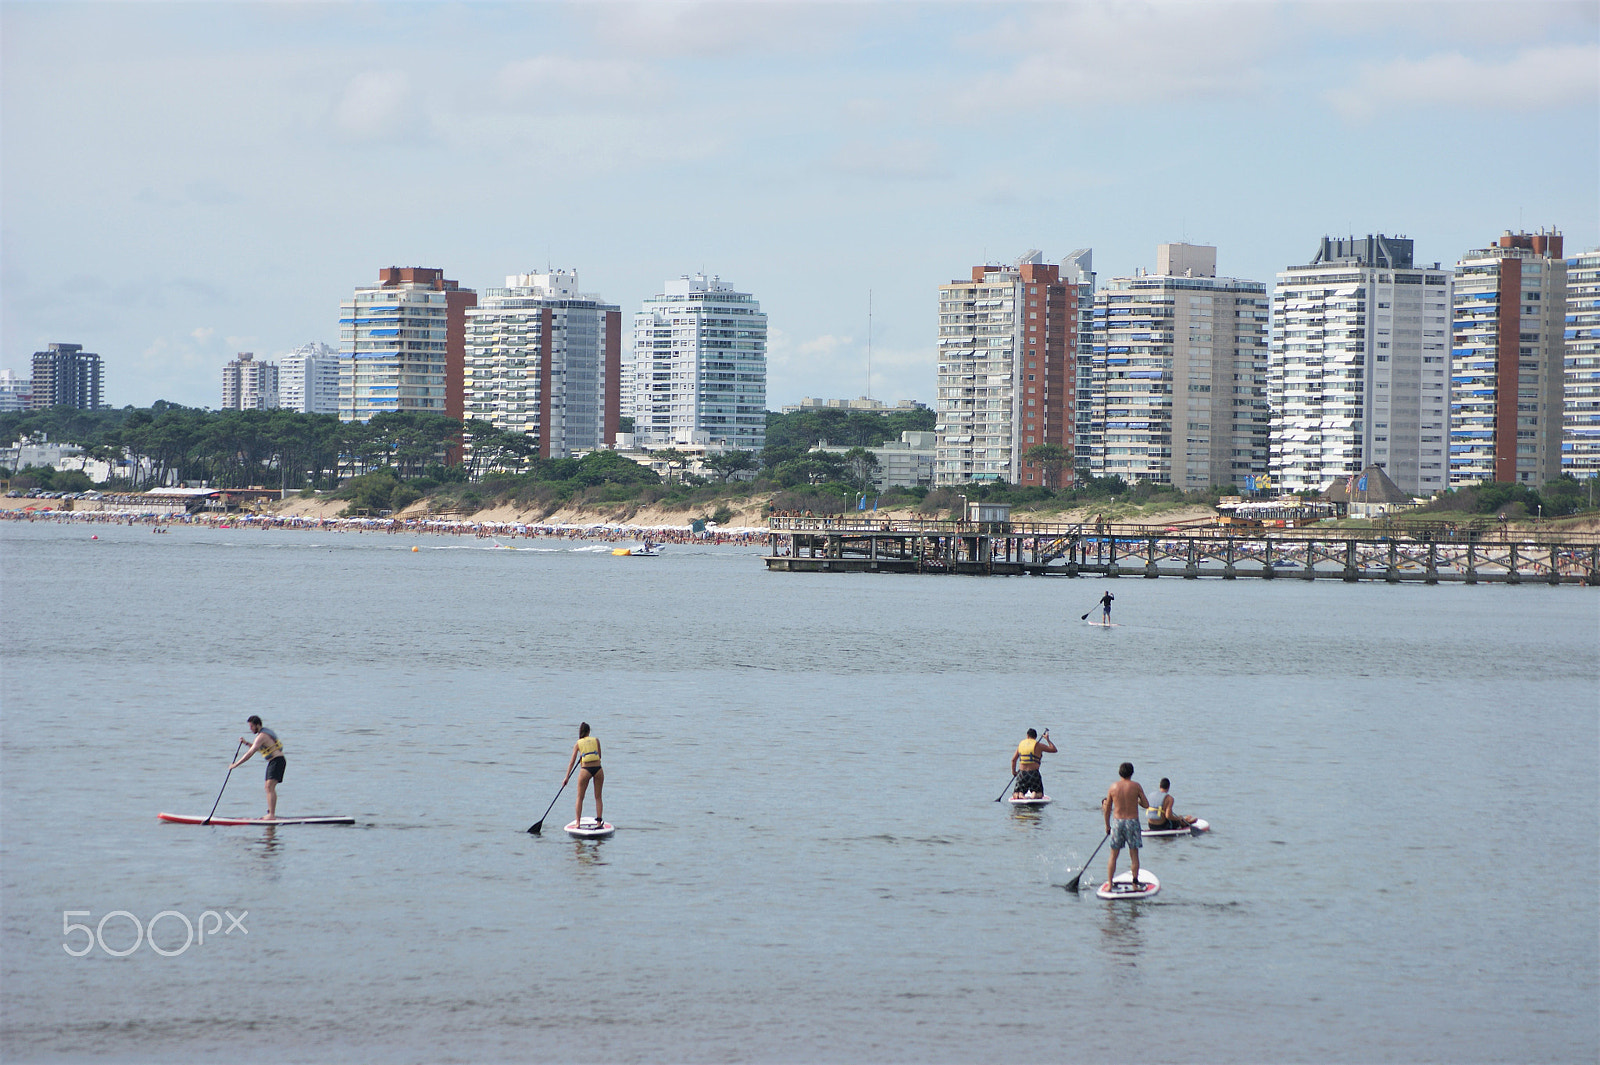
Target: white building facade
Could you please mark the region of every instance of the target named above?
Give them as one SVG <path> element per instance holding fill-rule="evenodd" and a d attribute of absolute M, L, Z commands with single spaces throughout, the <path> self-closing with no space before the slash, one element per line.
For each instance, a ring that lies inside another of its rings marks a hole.
<path fill-rule="evenodd" d="M 339 358 L 336 349 L 324 343 L 310 343 L 297 348 L 289 354 L 281 357 L 278 364 L 278 390 L 280 407 L 302 413 L 337 414 L 339 394 Z"/>
<path fill-rule="evenodd" d="M 1358 239 L 1324 239 L 1312 263 L 1279 272 L 1274 295 L 1274 330 L 1268 388 L 1272 411 L 1271 472 L 1278 488 L 1288 491 L 1323 490 L 1331 482 L 1377 465 L 1403 491 L 1422 498 L 1448 487 L 1450 270 L 1414 267 L 1412 240 L 1379 235 Z"/>
<path fill-rule="evenodd" d="M 1564 412 L 1566 265 L 1559 231 L 1535 234 L 1505 232 L 1495 246 L 1471 251 L 1456 264 L 1454 279 L 1451 382 L 1450 487 L 1462 487 L 1486 482 L 1518 483 L 1537 488 L 1560 475 Z"/>
<path fill-rule="evenodd" d="M 379 270 L 379 284 L 357 288 L 351 300 L 341 302 L 339 416 L 344 421 L 367 421 L 378 413 L 405 411 L 461 416 L 463 366 L 461 348 L 465 311 L 476 303 L 476 293 L 444 278 L 442 269 L 392 266 Z"/>
<path fill-rule="evenodd" d="M 1565 404 L 1561 464 L 1561 472 L 1582 480 L 1600 476 L 1600 248 L 1567 260 L 1567 293 L 1564 336 L 1565 350 Z"/>
<path fill-rule="evenodd" d="M 598 295 L 580 293 L 576 272 L 561 271 L 507 276 L 505 288 L 487 288 L 478 306 L 466 313 L 465 417 L 536 438 L 541 456 L 559 458 L 615 444 L 620 414 L 621 376 L 621 319 L 619 306 L 605 303 Z"/>
<path fill-rule="evenodd" d="M 1095 294 L 1093 423 L 1096 427 L 1092 473 L 1132 482 L 1143 480 L 1193 491 L 1224 485 L 1246 490 L 1268 471 L 1270 420 L 1267 392 L 1270 304 L 1264 283 L 1215 276 L 1215 247 L 1165 243 L 1158 247 L 1156 272 L 1114 279 Z"/>
<path fill-rule="evenodd" d="M 892 487 L 930 487 L 934 485 L 937 449 L 935 432 L 906 430 L 901 432 L 899 441 L 887 441 L 880 446 L 864 449 L 876 459 L 878 464 L 873 479 L 875 488 L 882 490 Z M 852 448 L 828 445 L 823 442 L 812 450 L 841 456 L 850 453 Z"/>
<path fill-rule="evenodd" d="M 0 370 L 0 412 L 24 410 L 28 408 L 28 401 L 31 394 L 31 378 L 21 378 L 11 369 Z"/>
<path fill-rule="evenodd" d="M 752 294 L 739 292 L 718 278 L 697 274 L 666 282 L 662 293 L 646 301 L 634 317 L 631 349 L 624 369 L 623 412 L 633 419 L 635 441 L 642 447 L 663 447 L 695 441 L 697 432 L 736 450 L 760 450 L 765 439 L 767 318 Z"/>
<path fill-rule="evenodd" d="M 222 409 L 261 410 L 279 407 L 279 379 L 277 366 L 271 363 L 255 361 L 253 353 L 243 352 L 225 366 L 222 375 Z"/>

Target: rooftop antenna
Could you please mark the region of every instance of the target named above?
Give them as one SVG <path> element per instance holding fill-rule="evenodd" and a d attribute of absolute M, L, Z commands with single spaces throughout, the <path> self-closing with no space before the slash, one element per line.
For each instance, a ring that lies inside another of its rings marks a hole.
<path fill-rule="evenodd" d="M 872 341 L 872 291 L 869 287 L 869 303 L 867 347 L 867 362 L 866 399 L 871 400 L 871 363 Z"/>

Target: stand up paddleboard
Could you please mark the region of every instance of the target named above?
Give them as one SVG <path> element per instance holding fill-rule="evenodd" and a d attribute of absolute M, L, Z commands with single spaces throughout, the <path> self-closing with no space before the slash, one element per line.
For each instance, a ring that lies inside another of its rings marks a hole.
<path fill-rule="evenodd" d="M 1184 827 L 1176 826 L 1160 828 L 1153 828 L 1147 827 L 1142 830 L 1142 835 L 1149 837 L 1171 837 L 1195 834 L 1209 831 L 1210 827 L 1209 823 L 1202 819 L 1197 819 L 1193 825 Z"/>
<path fill-rule="evenodd" d="M 1159 881 L 1154 874 L 1142 868 L 1139 875 L 1139 886 L 1136 891 L 1133 886 L 1131 870 L 1118 873 L 1112 882 L 1102 884 L 1096 893 L 1100 898 L 1109 900 L 1132 899 L 1152 896 L 1160 890 Z"/>
<path fill-rule="evenodd" d="M 1047 795 L 1035 797 L 1018 797 L 1014 796 L 1009 798 L 1010 804 L 1017 807 L 1041 807 L 1052 803 L 1053 799 Z"/>
<path fill-rule="evenodd" d="M 1086 623 L 1096 627 L 1121 627 L 1120 623 L 1112 623 L 1096 621 L 1089 621 Z"/>
<path fill-rule="evenodd" d="M 207 824 L 225 826 L 313 824 L 350 825 L 355 823 L 355 818 L 346 816 L 322 816 L 263 818 L 249 818 L 207 817 L 195 815 L 181 815 L 162 812 L 157 815 L 161 821 L 178 824 L 201 825 Z"/>
<path fill-rule="evenodd" d="M 591 819 L 587 819 L 581 822 L 575 821 L 564 826 L 564 830 L 573 837 L 591 839 L 608 837 L 615 832 L 615 826 L 608 822 L 602 822 Z"/>

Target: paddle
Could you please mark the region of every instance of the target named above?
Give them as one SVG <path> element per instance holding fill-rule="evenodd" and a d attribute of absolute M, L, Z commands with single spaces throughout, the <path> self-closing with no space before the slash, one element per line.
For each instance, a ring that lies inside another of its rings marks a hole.
<path fill-rule="evenodd" d="M 237 759 L 239 749 L 245 744 L 242 738 L 236 746 L 235 754 L 231 760 L 229 769 L 212 810 L 208 815 L 203 824 L 208 824 L 210 823 L 228 782 L 231 777 L 232 767 L 232 762 Z"/>
<path fill-rule="evenodd" d="M 1109 838 L 1110 833 L 1107 832 L 1095 849 L 1079 873 L 1072 878 L 1065 887 L 1066 890 L 1076 893 L 1079 889 L 1079 882 L 1083 874 L 1098 853 L 1099 850 Z"/>
<path fill-rule="evenodd" d="M 1014 773 L 1007 787 L 995 801 L 998 802 L 1002 800 L 1008 792 L 1010 792 L 1019 774 Z"/>
<path fill-rule="evenodd" d="M 1080 617 L 1080 620 L 1086 620 L 1089 615 L 1093 612 L 1094 608 L 1091 606 L 1091 610 Z M 1099 606 L 1098 602 L 1096 605 Z"/>
<path fill-rule="evenodd" d="M 560 797 L 570 779 L 570 772 L 563 782 L 561 788 L 553 799 L 543 816 L 527 830 L 529 834 L 541 835 L 543 821 L 548 815 L 556 802 Z"/>

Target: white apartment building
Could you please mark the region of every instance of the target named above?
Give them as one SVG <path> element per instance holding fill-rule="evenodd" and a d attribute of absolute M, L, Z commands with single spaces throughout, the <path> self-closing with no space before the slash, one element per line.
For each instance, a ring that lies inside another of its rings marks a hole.
<path fill-rule="evenodd" d="M 1074 368 L 1078 317 L 1076 285 L 1063 284 L 1058 265 L 1045 263 L 1041 252 L 1029 251 L 1012 264 L 973 266 L 970 279 L 940 285 L 936 428 L 937 439 L 936 484 L 943 486 L 989 481 L 1044 487 L 1049 472 L 1025 456 L 1035 446 L 1052 443 L 1070 452 L 1074 425 Z"/>
<path fill-rule="evenodd" d="M 31 378 L 22 378 L 10 369 L 0 370 L 0 413 L 11 411 L 20 411 L 28 408 L 28 401 L 31 394 Z"/>
<path fill-rule="evenodd" d="M 1074 367 L 1075 379 L 1073 443 L 1073 465 L 1080 475 L 1091 475 L 1094 468 L 1095 440 L 1103 438 L 1103 425 L 1097 427 L 1094 421 L 1094 395 L 1103 382 L 1096 382 L 1094 356 L 1094 315 L 1095 273 L 1092 267 L 1092 249 L 1077 249 L 1061 262 L 1061 276 L 1063 283 L 1077 286 L 1078 331 Z"/>
<path fill-rule="evenodd" d="M 391 267 L 380 269 L 378 285 L 357 287 L 351 300 L 341 302 L 339 412 L 340 420 L 366 422 L 379 413 L 403 411 L 443 414 L 454 417 L 462 416 L 464 311 L 476 304 L 476 293 L 445 277 L 438 268 Z"/>
<path fill-rule="evenodd" d="M 1600 476 L 1600 248 L 1567 260 L 1567 294 L 1565 320 L 1565 407 L 1560 471 L 1582 480 Z"/>
<path fill-rule="evenodd" d="M 1378 465 L 1402 491 L 1423 498 L 1448 487 L 1450 270 L 1413 266 L 1413 241 L 1379 234 L 1361 239 L 1324 239 L 1311 263 L 1278 273 L 1274 296 L 1274 331 L 1268 389 L 1272 409 L 1271 472 L 1278 488 L 1288 491 L 1322 490 L 1334 481 Z"/>
<path fill-rule="evenodd" d="M 1094 297 L 1094 407 L 1093 474 L 1172 485 L 1187 491 L 1219 486 L 1243 488 L 1267 472 L 1270 420 L 1267 393 L 1270 305 L 1264 283 L 1216 276 L 1216 249 L 1208 245 L 1159 244 L 1156 271 L 1113 280 Z"/>
<path fill-rule="evenodd" d="M 281 408 L 304 413 L 337 414 L 339 395 L 339 358 L 336 349 L 324 343 L 308 343 L 279 359 L 279 404 Z"/>
<path fill-rule="evenodd" d="M 645 301 L 634 318 L 633 341 L 624 374 L 623 411 L 633 419 L 635 439 L 641 447 L 662 447 L 691 442 L 698 431 L 737 450 L 760 450 L 765 439 L 767 319 L 755 298 L 713 277 L 697 273 L 666 282 L 663 292 Z"/>
<path fill-rule="evenodd" d="M 464 405 L 466 418 L 489 422 L 501 429 L 525 433 L 539 442 L 540 457 L 564 458 L 615 443 L 620 415 L 621 373 L 621 308 L 604 302 L 599 295 L 580 293 L 576 271 L 554 270 L 544 273 L 509 275 L 504 288 L 487 288 L 478 307 L 466 312 Z"/>
<path fill-rule="evenodd" d="M 934 483 L 937 449 L 935 432 L 906 430 L 901 432 L 899 441 L 888 441 L 877 447 L 863 449 L 874 456 L 878 464 L 874 477 L 874 485 L 879 491 L 892 487 L 931 487 Z M 848 447 L 827 445 L 824 441 L 811 450 L 830 454 L 843 455 L 854 449 Z"/>
<path fill-rule="evenodd" d="M 279 405 L 279 382 L 278 369 L 273 363 L 255 361 L 253 353 L 243 352 L 224 367 L 222 374 L 222 409 L 238 409 L 251 410 L 276 409 Z"/>
<path fill-rule="evenodd" d="M 1564 333 L 1567 272 L 1560 231 L 1514 234 L 1506 230 L 1495 246 L 1469 252 L 1456 264 L 1454 280 L 1450 455 L 1450 487 L 1459 487 L 1488 482 L 1519 483 L 1536 488 L 1560 475 L 1564 409 L 1565 359 Z"/>

